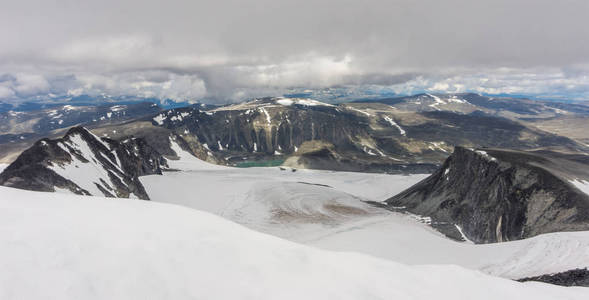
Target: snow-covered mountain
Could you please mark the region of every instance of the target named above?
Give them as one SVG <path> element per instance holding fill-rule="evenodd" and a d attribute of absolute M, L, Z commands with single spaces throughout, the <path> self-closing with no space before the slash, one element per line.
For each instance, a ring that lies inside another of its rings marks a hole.
<path fill-rule="evenodd" d="M 132 200 L 110 201 L 106 199 L 72 195 L 40 193 L 0 187 L 0 227 L 5 234 L 0 235 L 0 265 L 0 298 L 7 299 L 232 299 L 461 299 L 588 299 L 589 288 L 568 288 L 538 283 L 520 283 L 487 275 L 460 267 L 447 265 L 410 266 L 361 254 L 325 251 L 301 245 L 256 232 L 210 214 L 179 206 Z"/>
<path fill-rule="evenodd" d="M 42 139 L 25 151 L 11 164 L 0 173 L 0 185 L 30 190 L 75 193 L 76 194 L 113 197 L 149 199 L 142 184 L 137 177 L 149 174 L 161 174 L 161 167 L 166 165 L 166 160 L 142 139 L 138 138 L 128 138 L 121 141 L 117 141 L 98 137 L 83 127 L 74 127 L 68 131 L 64 137 L 56 140 Z"/>

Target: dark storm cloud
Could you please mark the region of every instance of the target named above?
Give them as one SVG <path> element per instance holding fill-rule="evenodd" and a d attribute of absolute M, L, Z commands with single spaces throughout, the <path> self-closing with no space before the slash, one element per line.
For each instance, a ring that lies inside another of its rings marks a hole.
<path fill-rule="evenodd" d="M 176 98 L 237 98 L 266 93 L 277 93 L 293 87 L 319 88 L 344 85 L 381 85 L 400 92 L 422 89 L 437 91 L 476 90 L 482 92 L 500 92 L 519 91 L 542 94 L 557 88 L 564 93 L 572 90 L 576 96 L 589 95 L 589 17 L 589 0 L 549 1 L 545 0 L 447 1 L 433 0 L 369 1 L 237 1 L 154 1 L 150 0 L 112 1 L 35 1 L 25 0 L 4 2 L 0 11 L 0 72 L 15 78 L 0 83 L 0 99 L 51 92 L 76 94 L 87 93 L 128 94 Z"/>

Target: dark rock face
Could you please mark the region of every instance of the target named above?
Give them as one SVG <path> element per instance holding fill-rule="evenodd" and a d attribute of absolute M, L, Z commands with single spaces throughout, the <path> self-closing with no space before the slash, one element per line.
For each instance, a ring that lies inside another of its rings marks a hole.
<path fill-rule="evenodd" d="M 153 174 L 161 174 L 161 167 L 166 165 L 166 160 L 142 139 L 138 138 L 129 138 L 119 142 L 114 140 L 98 138 L 83 127 L 74 127 L 62 138 L 53 140 L 49 139 L 43 139 L 38 141 L 30 148 L 26 150 L 10 165 L 0 175 L 0 184 L 5 186 L 38 191 L 46 191 L 67 190 L 76 194 L 126 198 L 135 197 L 142 199 L 149 199 L 144 187 L 139 180 L 138 176 Z"/>
<path fill-rule="evenodd" d="M 539 276 L 524 278 L 517 280 L 520 282 L 532 281 L 536 281 L 558 285 L 565 286 L 580 286 L 589 287 L 589 271 L 586 267 L 585 269 L 576 269 L 554 274 L 548 274 Z"/>
<path fill-rule="evenodd" d="M 261 99 L 258 104 L 246 109 L 222 110 L 211 112 L 201 111 L 195 108 L 183 109 L 177 109 L 159 114 L 162 126 L 169 128 L 184 128 L 193 135 L 197 136 L 198 140 L 212 150 L 217 151 L 244 151 L 266 155 L 274 155 L 277 151 L 281 153 L 294 153 L 296 147 L 305 141 L 320 140 L 336 145 L 343 149 L 355 148 L 354 144 L 350 141 L 350 137 L 366 135 L 366 125 L 362 119 L 350 114 L 345 114 L 335 117 L 337 113 L 333 107 L 308 107 L 300 106 L 286 107 L 269 103 L 265 105 Z"/>
<path fill-rule="evenodd" d="M 202 111 L 195 107 L 170 110 L 159 114 L 152 119 L 153 124 L 170 130 L 184 139 L 194 149 L 193 154 L 202 159 L 207 159 L 212 155 L 229 164 L 242 162 L 246 158 L 250 160 L 263 160 L 286 159 L 292 156 L 299 158 L 299 148 L 306 144 L 308 148 L 315 142 L 330 145 L 330 150 L 322 152 L 323 148 L 309 149 L 299 164 L 307 168 L 350 171 L 387 172 L 430 172 L 437 167 L 432 163 L 415 164 L 410 160 L 393 159 L 388 155 L 398 155 L 399 153 L 390 139 L 373 136 L 366 118 L 340 110 L 332 106 L 310 106 L 298 105 L 286 106 L 274 104 L 274 99 L 263 99 L 240 109 Z M 198 149 L 203 147 L 209 150 L 199 153 Z"/>
<path fill-rule="evenodd" d="M 490 149 L 478 150 L 456 147 L 454 152 L 436 172 L 421 182 L 386 201 L 389 207 L 401 208 L 414 213 L 432 218 L 432 224 L 443 224 L 458 225 L 466 237 L 477 243 L 498 242 L 525 238 L 544 233 L 563 231 L 589 230 L 589 196 L 571 184 L 570 180 L 589 178 L 587 159 L 579 156 L 548 152 L 527 152 Z"/>

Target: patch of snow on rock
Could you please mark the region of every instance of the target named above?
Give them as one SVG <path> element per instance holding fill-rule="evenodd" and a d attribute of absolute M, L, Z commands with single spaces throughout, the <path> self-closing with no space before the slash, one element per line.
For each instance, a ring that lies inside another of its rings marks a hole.
<path fill-rule="evenodd" d="M 384 116 L 384 119 L 392 126 L 396 127 L 399 131 L 401 135 L 406 136 L 406 133 L 404 129 L 394 121 L 391 117 L 387 116 Z"/>
<path fill-rule="evenodd" d="M 277 103 L 281 105 L 287 106 L 291 106 L 294 102 L 293 100 L 285 98 L 281 98 L 281 99 L 276 100 L 276 104 Z"/>
<path fill-rule="evenodd" d="M 271 125 L 271 118 L 269 114 L 265 108 L 262 107 L 258 109 L 263 112 L 265 114 L 268 126 L 269 125 Z"/>
<path fill-rule="evenodd" d="M 99 185 L 108 190 L 113 190 L 102 183 L 103 181 L 107 183 L 112 183 L 107 171 L 102 167 L 89 146 L 78 134 L 74 135 L 70 136 L 70 140 L 65 142 L 70 147 L 79 152 L 79 154 L 88 159 L 88 162 L 84 162 L 77 158 L 76 155 L 71 155 L 72 161 L 69 163 L 55 165 L 48 167 L 61 176 L 70 180 L 80 187 L 84 189 L 94 196 L 103 196 L 102 191 L 96 186 Z M 57 145 L 67 152 L 70 153 L 72 152 L 61 142 Z"/>
<path fill-rule="evenodd" d="M 581 179 L 576 179 L 570 181 L 574 186 L 586 194 L 589 195 L 589 181 L 579 180 Z"/>
<path fill-rule="evenodd" d="M 469 239 L 468 238 L 464 233 L 462 229 L 459 225 L 455 224 L 456 229 L 458 230 L 461 235 L 462 239 L 466 242 L 470 244 L 475 244 L 474 242 Z"/>
<path fill-rule="evenodd" d="M 349 108 L 349 109 L 363 114 L 367 116 L 373 116 L 370 113 L 360 110 L 350 106 L 346 107 Z"/>
<path fill-rule="evenodd" d="M 159 114 L 153 118 L 153 122 L 154 120 L 159 126 L 163 125 L 165 118 L 166 120 L 166 115 L 162 113 L 163 114 Z"/>
<path fill-rule="evenodd" d="M 428 105 L 431 107 L 437 109 L 435 110 L 440 110 L 437 106 L 441 104 L 447 104 L 442 99 L 437 96 L 430 94 L 426 94 L 435 101 L 435 103 Z"/>
<path fill-rule="evenodd" d="M 463 99 L 459 98 L 455 95 L 453 95 L 449 98 L 447 99 L 451 102 L 454 102 L 464 104 L 469 104 L 469 102 Z"/>
<path fill-rule="evenodd" d="M 310 106 L 328 106 L 333 107 L 333 105 L 322 102 L 316 100 L 308 99 L 295 99 L 296 104 Z"/>
<path fill-rule="evenodd" d="M 488 160 L 493 161 L 497 161 L 497 159 L 491 156 L 485 151 L 479 150 L 474 151 L 479 154 Z"/>
<path fill-rule="evenodd" d="M 126 109 L 126 105 L 117 105 L 110 107 L 110 110 L 114 112 L 121 111 L 125 109 Z"/>

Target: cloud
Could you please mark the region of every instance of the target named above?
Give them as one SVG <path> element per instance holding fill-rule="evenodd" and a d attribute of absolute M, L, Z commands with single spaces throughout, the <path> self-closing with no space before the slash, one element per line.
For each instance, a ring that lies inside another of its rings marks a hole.
<path fill-rule="evenodd" d="M 134 62 L 140 62 L 148 59 L 153 55 L 154 41 L 151 37 L 142 35 L 129 35 L 127 36 L 113 36 L 85 38 L 72 41 L 64 45 L 48 51 L 47 56 L 50 59 L 62 63 L 78 63 L 82 62 L 86 63 L 115 64 L 131 65 Z"/>
<path fill-rule="evenodd" d="M 217 1 L 209 0 L 195 1 L 171 0 L 164 3 L 154 0 L 105 1 L 93 2 L 24 0 L 7 3 L 0 12 L 0 34 L 3 46 L 0 50 L 0 68 L 11 80 L 0 79 L 0 99 L 17 99 L 52 93 L 57 95 L 99 94 L 165 97 L 177 100 L 238 101 L 246 97 L 278 94 L 294 89 L 341 87 L 408 93 L 415 91 L 447 92 L 474 91 L 493 93 L 527 93 L 547 96 L 569 94 L 576 98 L 589 98 L 589 38 L 588 0 L 569 0 L 558 2 L 547 0 L 494 1 L 436 0 L 296 1 L 292 0 L 247 2 L 236 0 Z"/>
<path fill-rule="evenodd" d="M 48 92 L 50 88 L 49 82 L 42 76 L 38 74 L 17 73 L 15 75 L 15 79 L 13 88 L 16 93 L 22 96 L 29 96 Z"/>
<path fill-rule="evenodd" d="M 76 77 L 70 88 L 66 93 L 71 96 L 78 96 L 84 94 L 90 95 L 125 96 L 131 95 L 137 97 L 167 99 L 173 99 L 193 102 L 205 96 L 206 92 L 203 81 L 196 76 L 184 75 L 177 75 L 172 73 L 160 72 L 133 72 L 135 73 L 113 74 L 108 76 L 92 74 L 83 74 Z"/>
<path fill-rule="evenodd" d="M 6 99 L 14 97 L 15 95 L 14 91 L 11 88 L 3 86 L 0 86 L 0 99 Z"/>
<path fill-rule="evenodd" d="M 576 73 L 573 77 L 571 74 L 557 68 L 545 69 L 502 69 L 489 69 L 477 72 L 469 72 L 451 76 L 432 76 L 428 77 L 420 76 L 402 83 L 391 85 L 385 88 L 399 94 L 410 94 L 423 92 L 442 93 L 450 93 L 473 92 L 492 95 L 499 94 L 527 95 L 542 98 L 568 98 L 572 100 L 589 100 L 589 72 Z"/>

